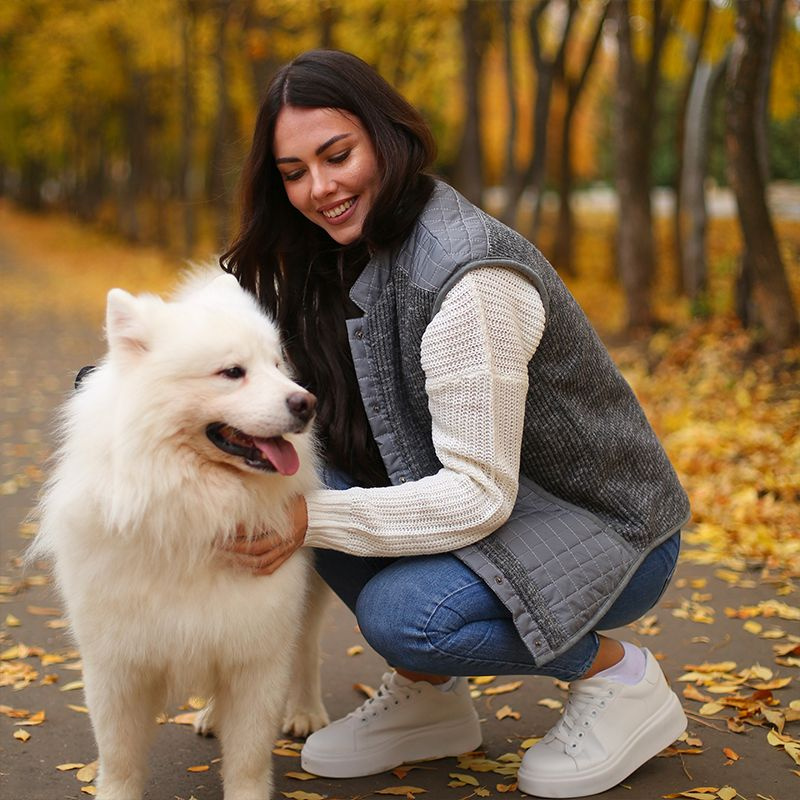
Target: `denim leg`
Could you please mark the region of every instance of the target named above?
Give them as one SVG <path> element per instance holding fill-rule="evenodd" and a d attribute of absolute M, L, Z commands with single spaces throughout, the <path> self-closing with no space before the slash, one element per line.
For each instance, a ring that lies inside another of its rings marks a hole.
<path fill-rule="evenodd" d="M 446 675 L 502 674 L 541 674 L 572 681 L 586 672 L 596 657 L 598 642 L 595 632 L 585 635 L 567 651 L 543 666 L 538 666 L 517 632 L 509 612 L 484 582 L 450 553 L 397 559 L 364 584 L 355 607 L 360 629 L 371 646 L 395 666 L 415 671 Z M 671 575 L 677 559 L 678 539 L 677 534 L 650 554 L 602 621 L 601 628 L 615 627 L 637 619 L 657 602 Z"/>

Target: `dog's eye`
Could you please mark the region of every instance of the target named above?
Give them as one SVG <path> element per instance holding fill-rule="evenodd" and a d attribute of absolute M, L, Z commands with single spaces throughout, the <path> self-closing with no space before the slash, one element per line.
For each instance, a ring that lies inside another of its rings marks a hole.
<path fill-rule="evenodd" d="M 246 370 L 240 366 L 237 365 L 221 370 L 218 374 L 232 380 L 237 380 L 243 378 L 246 374 Z"/>

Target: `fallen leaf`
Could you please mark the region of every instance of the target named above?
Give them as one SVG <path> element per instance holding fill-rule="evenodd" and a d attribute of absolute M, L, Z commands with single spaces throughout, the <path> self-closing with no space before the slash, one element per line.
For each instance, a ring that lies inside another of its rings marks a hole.
<path fill-rule="evenodd" d="M 361 683 L 353 683 L 353 689 L 362 693 L 368 698 L 372 698 L 376 693 L 375 689 L 365 684 Z"/>
<path fill-rule="evenodd" d="M 186 769 L 186 771 L 194 773 L 200 773 L 208 771 L 211 767 L 208 765 L 194 765 L 196 766 L 191 766 Z"/>
<path fill-rule="evenodd" d="M 397 787 L 389 787 L 375 791 L 375 794 L 398 796 L 409 795 L 413 796 L 417 794 L 425 793 L 427 790 L 421 787 L 407 786 L 401 786 Z"/>
<path fill-rule="evenodd" d="M 355 656 L 363 653 L 363 647 L 359 645 L 355 645 L 348 648 L 346 652 L 348 656 Z"/>
<path fill-rule="evenodd" d="M 27 742 L 31 738 L 31 734 L 25 730 L 17 729 L 13 734 L 14 738 L 23 742 Z"/>
<path fill-rule="evenodd" d="M 511 718 L 517 720 L 521 718 L 520 712 L 515 711 L 511 709 L 510 705 L 505 705 L 494 714 L 498 720 L 502 720 L 507 718 Z"/>
<path fill-rule="evenodd" d="M 280 792 L 283 796 L 292 800 L 326 800 L 327 796 L 316 793 L 312 793 L 301 791 L 293 791 L 291 792 Z"/>
<path fill-rule="evenodd" d="M 544 698 L 537 701 L 537 704 L 546 707 L 550 709 L 560 709 L 563 707 L 563 703 L 558 700 L 548 698 Z"/>
<path fill-rule="evenodd" d="M 316 779 L 318 776 L 305 772 L 287 772 L 284 776 L 297 780 L 305 781 L 308 780 Z"/>
<path fill-rule="evenodd" d="M 522 680 L 496 686 L 491 686 L 483 691 L 483 695 L 492 696 L 512 692 L 518 689 L 524 684 Z"/>
<path fill-rule="evenodd" d="M 479 786 L 479 781 L 473 776 L 468 775 L 461 773 L 449 773 L 449 777 L 466 784 L 474 786 Z"/>
<path fill-rule="evenodd" d="M 733 761 L 738 761 L 740 757 L 735 751 L 728 747 L 724 747 L 722 750 L 725 756 Z"/>

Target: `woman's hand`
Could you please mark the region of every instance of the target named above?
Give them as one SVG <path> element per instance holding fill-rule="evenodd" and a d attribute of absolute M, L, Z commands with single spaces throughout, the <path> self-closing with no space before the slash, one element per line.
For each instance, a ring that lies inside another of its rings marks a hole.
<path fill-rule="evenodd" d="M 274 532 L 266 531 L 255 539 L 239 527 L 237 538 L 221 547 L 233 564 L 256 575 L 268 575 L 276 570 L 303 545 L 308 525 L 307 510 L 305 499 L 299 495 L 293 502 L 290 512 L 290 528 L 288 537 L 279 537 Z"/>

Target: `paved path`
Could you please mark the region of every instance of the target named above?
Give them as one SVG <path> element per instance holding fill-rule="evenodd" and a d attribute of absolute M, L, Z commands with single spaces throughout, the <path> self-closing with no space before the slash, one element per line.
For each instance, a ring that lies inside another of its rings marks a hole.
<path fill-rule="evenodd" d="M 2 360 L 0 419 L 0 622 L 5 620 L 0 637 L 0 796 L 5 800 L 57 800 L 84 797 L 75 770 L 59 771 L 56 765 L 91 762 L 96 756 L 87 715 L 70 707 L 84 704 L 81 690 L 64 691 L 81 674 L 70 667 L 78 659 L 62 627 L 44 567 L 23 574 L 17 562 L 32 529 L 24 520 L 35 498 L 50 443 L 48 427 L 54 407 L 68 390 L 77 366 L 94 361 L 101 351 L 99 326 L 69 315 L 28 313 L 1 308 L 0 349 Z M 620 634 L 657 652 L 668 676 L 675 683 L 687 665 L 731 660 L 741 669 L 759 663 L 795 680 L 776 694 L 784 707 L 797 695 L 797 669 L 775 666 L 772 641 L 745 631 L 741 619 L 728 619 L 722 611 L 775 598 L 776 586 L 753 580 L 735 588 L 712 574 L 716 568 L 682 564 L 671 588 L 654 612 L 658 619 L 647 636 L 628 628 Z M 800 795 L 800 780 L 791 771 L 798 768 L 786 754 L 766 742 L 767 728 L 747 725 L 745 734 L 735 735 L 724 730 L 727 711 L 708 719 L 696 716 L 701 703 L 685 699 L 684 706 L 695 715 L 689 731 L 703 743 L 692 748 L 703 752 L 653 759 L 621 785 L 601 796 L 610 800 L 643 800 L 700 787 L 734 786 L 745 799 L 789 800 Z M 297 792 L 346 799 L 367 797 L 384 788 L 405 785 L 425 788 L 424 799 L 453 800 L 482 796 L 521 797 L 518 791 L 503 793 L 496 787 L 513 779 L 494 773 L 469 772 L 450 759 L 423 764 L 401 779 L 389 773 L 352 781 L 313 780 L 302 782 L 286 776 L 299 768 L 299 758 L 275 755 L 276 794 Z M 217 741 L 200 739 L 186 726 L 167 722 L 159 730 L 146 797 L 152 800 L 222 800 Z M 509 693 L 475 699 L 483 722 L 485 752 L 490 759 L 517 753 L 524 739 L 541 735 L 556 721 L 559 711 L 539 704 L 544 699 L 563 701 L 566 694 L 549 679 L 523 678 L 521 688 Z M 326 702 L 333 718 L 349 711 L 364 698 L 353 684 L 378 685 L 385 664 L 363 641 L 348 610 L 337 603 L 325 632 L 323 674 Z M 36 267 L 4 233 L 0 214 L 0 270 L 4 278 L 25 275 L 36 281 Z M 713 625 L 679 618 L 672 611 L 686 606 L 692 601 L 715 610 Z M 490 794 L 480 794 L 473 785 L 448 786 L 454 772 L 473 776 Z M 761 619 L 765 626 L 798 632 L 797 622 Z M 520 717 L 497 720 L 496 712 L 507 703 Z M 27 721 L 39 710 L 46 712 L 43 724 L 19 726 L 15 723 Z M 63 654 L 65 662 L 47 665 L 40 654 Z M 741 757 L 732 762 L 722 749 L 730 748 Z M 13 649 L 22 644 L 32 649 L 26 657 Z M 362 645 L 362 654 L 348 655 L 349 647 Z M 13 737 L 22 730 L 31 735 L 25 742 Z M 9 716 L 12 710 L 27 710 L 27 717 Z M 509 683 L 512 677 L 497 677 L 493 685 Z M 780 599 L 796 604 L 796 595 Z"/>

